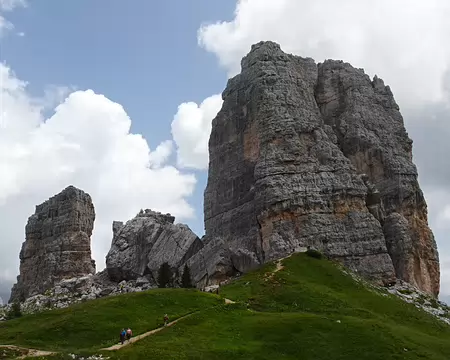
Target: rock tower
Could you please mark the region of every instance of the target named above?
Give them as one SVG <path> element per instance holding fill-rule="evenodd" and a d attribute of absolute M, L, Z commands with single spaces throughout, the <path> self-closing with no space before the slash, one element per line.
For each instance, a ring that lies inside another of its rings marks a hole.
<path fill-rule="evenodd" d="M 26 239 L 22 246 L 20 254 L 20 274 L 17 279 L 17 283 L 13 286 L 10 301 L 21 301 L 36 294 L 41 294 L 52 287 L 55 283 L 63 279 L 79 277 L 95 273 L 95 264 L 91 257 L 90 237 L 92 233 L 95 216 L 94 207 L 90 195 L 70 185 L 60 193 L 36 207 L 35 214 L 29 217 L 26 227 Z"/>
<path fill-rule="evenodd" d="M 223 93 L 223 107 L 213 121 L 209 146 L 210 164 L 204 203 L 206 238 L 221 238 L 230 254 L 231 263 L 226 271 L 246 272 L 265 262 L 280 258 L 307 246 L 312 246 L 368 278 L 386 284 L 400 278 L 431 294 L 437 295 L 439 291 L 439 259 L 435 240 L 427 222 L 427 206 L 417 180 L 417 170 L 412 161 L 412 142 L 405 129 L 402 117 L 389 87 L 379 78 L 370 79 L 363 71 L 341 61 L 328 60 L 318 65 L 311 59 L 286 54 L 274 42 L 261 42 L 252 46 L 250 53 L 241 62 L 242 72 L 229 81 Z"/>

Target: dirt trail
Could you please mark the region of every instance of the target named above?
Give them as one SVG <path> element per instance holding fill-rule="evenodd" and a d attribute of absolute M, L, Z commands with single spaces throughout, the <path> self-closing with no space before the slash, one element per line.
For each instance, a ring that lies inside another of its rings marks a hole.
<path fill-rule="evenodd" d="M 276 269 L 271 273 L 273 274 L 282 270 L 283 268 L 284 270 L 284 265 L 282 263 L 283 260 L 287 258 L 284 258 L 282 259 L 277 260 L 276 265 Z"/>
<path fill-rule="evenodd" d="M 191 313 L 191 314 L 186 315 L 168 323 L 167 326 L 163 326 L 139 335 L 132 337 L 129 341 L 125 341 L 123 345 L 119 343 L 110 347 L 101 349 L 100 350 L 112 351 L 113 350 L 118 350 L 130 344 L 140 340 L 146 337 L 154 334 L 162 330 L 167 327 L 169 327 L 177 323 L 177 322 L 194 314 L 195 313 Z"/>
<path fill-rule="evenodd" d="M 280 259 L 276 260 L 275 264 L 276 266 L 274 270 L 269 273 L 265 273 L 266 281 L 272 279 L 275 273 L 276 273 L 284 269 L 283 260 L 284 260 L 290 257 L 292 254 L 290 255 Z"/>
<path fill-rule="evenodd" d="M 35 357 L 52 355 L 57 354 L 54 352 L 38 350 L 20 347 L 12 345 L 0 345 L 0 351 L 3 349 L 20 352 L 22 354 L 19 356 L 15 358 L 18 359 L 23 359 L 29 357 Z"/>
<path fill-rule="evenodd" d="M 283 260 L 284 260 L 290 257 L 292 254 L 289 255 L 283 258 L 276 260 L 275 264 L 276 266 L 274 270 L 269 273 L 266 273 L 265 275 L 266 281 L 270 279 L 274 276 L 274 274 L 284 269 Z M 225 304 L 233 304 L 236 302 L 225 297 L 224 302 L 225 300 Z M 248 308 L 247 310 L 250 311 L 254 311 Z"/>

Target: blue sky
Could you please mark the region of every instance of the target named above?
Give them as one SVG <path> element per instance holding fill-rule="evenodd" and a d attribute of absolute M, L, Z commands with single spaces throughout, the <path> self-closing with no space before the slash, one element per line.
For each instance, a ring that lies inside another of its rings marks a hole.
<path fill-rule="evenodd" d="M 1 40 L 1 57 L 15 72 L 18 77 L 27 81 L 29 91 L 39 97 L 46 85 L 74 86 L 78 89 L 91 89 L 122 105 L 132 120 L 131 132 L 143 134 L 152 149 L 162 140 L 171 139 L 170 124 L 179 104 L 188 101 L 200 102 L 213 93 L 220 93 L 226 84 L 227 74 L 218 67 L 216 58 L 197 45 L 197 30 L 201 24 L 231 19 L 236 1 L 226 0 L 217 1 L 197 0 L 134 1 L 132 6 L 124 6 L 123 1 L 111 0 L 82 1 L 30 1 L 28 7 L 8 14 L 8 20 L 13 23 L 17 32 L 23 32 L 25 36 L 8 36 Z M 188 222 L 195 232 L 201 235 L 203 231 L 202 207 L 207 175 L 206 171 L 195 171 L 198 182 L 190 202 L 194 206 L 198 216 Z"/>

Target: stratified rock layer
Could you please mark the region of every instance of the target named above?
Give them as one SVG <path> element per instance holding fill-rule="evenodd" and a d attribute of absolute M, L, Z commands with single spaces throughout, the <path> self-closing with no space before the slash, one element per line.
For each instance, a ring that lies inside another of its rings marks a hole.
<path fill-rule="evenodd" d="M 435 241 L 427 223 L 426 204 L 417 181 L 417 171 L 412 161 L 411 151 L 412 143 L 405 131 L 402 118 L 389 88 L 377 77 L 372 82 L 364 72 L 340 61 L 330 61 L 317 65 L 310 59 L 285 54 L 276 43 L 263 42 L 253 46 L 251 51 L 242 61 L 242 73 L 229 80 L 223 95 L 223 107 L 213 122 L 209 144 L 210 162 L 204 205 L 206 237 L 221 239 L 230 255 L 230 264 L 221 273 L 246 272 L 265 262 L 285 256 L 303 247 L 313 246 L 366 277 L 385 284 L 401 278 L 432 294 L 439 292 L 439 264 Z"/>
<path fill-rule="evenodd" d="M 148 210 L 140 212 L 136 217 L 130 220 L 125 224 L 118 222 L 113 222 L 113 238 L 111 248 L 106 258 L 106 266 L 109 277 L 112 281 L 119 282 L 123 280 L 135 280 L 141 277 L 147 277 L 153 285 L 157 285 L 158 272 L 160 267 L 164 262 L 168 263 L 175 273 L 195 254 L 203 247 L 203 243 L 190 229 L 186 224 L 174 224 L 175 218 L 169 214 L 162 214 Z"/>
<path fill-rule="evenodd" d="M 405 129 L 403 120 L 390 88 L 375 75 L 373 81 L 361 70 L 354 68 L 350 65 L 339 61 L 326 61 L 317 68 L 319 73 L 316 98 L 325 122 L 331 126 L 337 136 L 338 143 L 343 152 L 351 161 L 358 173 L 366 174 L 370 182 L 378 192 L 377 196 L 368 199 L 368 206 L 382 225 L 388 250 L 391 256 L 398 277 L 429 293 L 439 294 L 439 259 L 435 240 L 427 222 L 427 206 L 417 179 L 417 170 L 412 161 L 412 142 Z"/>
<path fill-rule="evenodd" d="M 57 282 L 63 279 L 80 277 L 95 273 L 95 264 L 91 257 L 90 239 L 95 218 L 95 212 L 90 195 L 70 185 L 57 195 L 40 205 L 36 206 L 35 214 L 30 217 L 26 226 L 26 240 L 22 245 L 20 256 L 20 274 L 16 283 L 13 287 L 10 301 L 23 301 L 27 298 L 37 294 L 41 294 L 52 287 Z"/>

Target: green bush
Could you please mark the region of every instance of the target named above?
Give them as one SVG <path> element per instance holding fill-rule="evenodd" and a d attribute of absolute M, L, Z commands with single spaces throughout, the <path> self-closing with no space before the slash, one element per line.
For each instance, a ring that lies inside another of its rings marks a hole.
<path fill-rule="evenodd" d="M 322 259 L 323 255 L 319 251 L 312 249 L 308 249 L 306 252 L 307 255 L 313 258 L 320 259 Z"/>
<path fill-rule="evenodd" d="M 7 314 L 7 319 L 12 319 L 22 317 L 21 306 L 19 302 L 14 302 L 11 307 Z"/>

